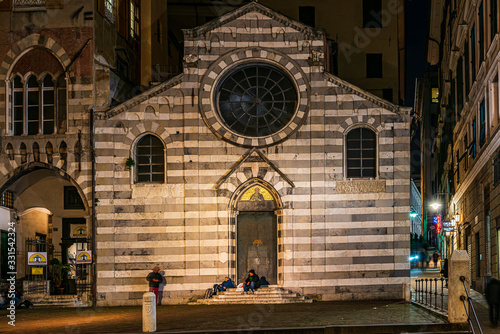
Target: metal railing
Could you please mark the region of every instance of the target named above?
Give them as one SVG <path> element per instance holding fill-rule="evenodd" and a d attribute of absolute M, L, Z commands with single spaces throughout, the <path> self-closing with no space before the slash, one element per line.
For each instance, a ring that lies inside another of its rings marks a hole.
<path fill-rule="evenodd" d="M 444 293 L 444 288 L 448 285 L 448 280 L 444 278 L 434 278 L 432 279 L 420 279 L 416 280 L 415 295 L 413 299 L 414 302 L 420 304 L 429 308 L 436 311 L 444 313 L 448 313 L 448 307 L 447 302 L 445 305 L 445 298 L 448 295 Z"/>
<path fill-rule="evenodd" d="M 469 292 L 466 285 L 466 279 L 464 276 L 460 276 L 460 281 L 462 281 L 464 288 L 467 297 L 463 296 L 464 295 L 460 296 L 460 299 L 463 303 L 465 310 L 468 319 L 467 319 L 470 327 L 470 331 L 474 334 L 476 333 L 474 326 L 473 320 L 474 320 L 479 330 L 479 333 L 483 334 L 480 324 L 478 320 L 477 315 L 472 302 L 472 298 L 470 297 Z M 467 300 L 469 308 L 467 308 L 467 305 L 466 300 Z"/>

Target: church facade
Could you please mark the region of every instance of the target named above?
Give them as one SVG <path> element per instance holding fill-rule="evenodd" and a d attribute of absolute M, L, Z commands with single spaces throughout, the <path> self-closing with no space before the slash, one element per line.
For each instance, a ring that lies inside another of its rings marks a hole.
<path fill-rule="evenodd" d="M 162 293 L 164 302 L 176 303 L 185 302 L 227 276 L 239 281 L 252 268 L 272 284 L 323 300 L 408 299 L 410 278 L 410 155 L 409 110 L 392 104 L 358 88 L 325 71 L 325 32 L 294 21 L 257 3 L 250 3 L 197 28 L 185 30 L 184 72 L 107 111 L 95 112 L 93 146 L 95 154 L 95 243 L 96 305 L 139 305 L 148 286 L 144 277 L 158 264 L 167 280 Z"/>

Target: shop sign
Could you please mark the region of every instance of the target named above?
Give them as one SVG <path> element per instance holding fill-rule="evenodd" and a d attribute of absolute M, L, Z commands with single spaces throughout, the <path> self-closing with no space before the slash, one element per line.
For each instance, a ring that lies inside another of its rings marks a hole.
<path fill-rule="evenodd" d="M 71 238 L 86 238 L 87 236 L 87 229 L 86 225 L 83 225 L 71 224 Z"/>
<path fill-rule="evenodd" d="M 92 263 L 92 252 L 90 251 L 78 251 L 76 255 L 76 264 L 87 264 Z"/>
<path fill-rule="evenodd" d="M 44 266 L 47 265 L 47 252 L 28 252 L 28 265 Z"/>
<path fill-rule="evenodd" d="M 434 216 L 433 218 L 433 222 L 435 225 L 436 232 L 438 235 L 441 231 L 441 217 L 439 214 L 438 216 Z"/>
<path fill-rule="evenodd" d="M 32 275 L 43 275 L 43 267 L 31 267 L 32 271 Z"/>

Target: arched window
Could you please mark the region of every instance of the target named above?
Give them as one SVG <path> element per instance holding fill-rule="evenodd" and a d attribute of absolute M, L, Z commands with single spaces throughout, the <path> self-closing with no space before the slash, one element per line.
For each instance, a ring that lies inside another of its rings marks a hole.
<path fill-rule="evenodd" d="M 42 117 L 43 121 L 42 126 L 42 134 L 53 134 L 55 131 L 55 99 L 54 82 L 52 76 L 46 75 L 43 80 L 42 93 Z"/>
<path fill-rule="evenodd" d="M 41 48 L 35 48 L 18 60 L 12 70 L 13 76 L 9 78 L 10 82 L 9 87 L 9 113 L 7 118 L 9 125 L 9 135 L 31 135 L 65 133 L 67 125 L 67 114 L 66 81 L 63 68 L 57 58 L 49 52 Z"/>
<path fill-rule="evenodd" d="M 27 135 L 34 135 L 39 133 L 39 117 L 40 119 L 39 110 L 40 106 L 39 85 L 36 77 L 32 75 L 29 78 L 27 84 Z"/>
<path fill-rule="evenodd" d="M 13 90 L 12 99 L 12 126 L 14 135 L 20 135 L 24 133 L 24 85 L 21 78 L 19 76 L 15 76 L 12 82 L 12 92 Z"/>
<path fill-rule="evenodd" d="M 367 128 L 360 127 L 349 131 L 346 137 L 346 168 L 347 178 L 372 178 L 376 177 L 376 137 L 375 132 Z"/>
<path fill-rule="evenodd" d="M 136 167 L 136 178 L 137 182 L 155 182 L 164 183 L 164 146 L 161 140 L 155 136 L 151 135 L 145 135 L 137 142 L 136 149 L 136 158 L 137 162 Z"/>

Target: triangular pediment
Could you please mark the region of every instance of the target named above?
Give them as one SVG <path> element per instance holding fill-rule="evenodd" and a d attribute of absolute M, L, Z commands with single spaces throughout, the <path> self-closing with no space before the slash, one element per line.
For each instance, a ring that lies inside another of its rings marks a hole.
<path fill-rule="evenodd" d="M 191 39 L 203 36 L 209 32 L 243 16 L 252 12 L 259 13 L 277 21 L 288 27 L 292 28 L 309 36 L 314 37 L 321 37 L 325 35 L 325 29 L 314 28 L 292 19 L 287 16 L 275 11 L 268 7 L 256 2 L 251 2 L 223 15 L 195 28 L 189 29 L 183 29 L 185 39 Z"/>
<path fill-rule="evenodd" d="M 212 188 L 218 189 L 234 174 L 240 171 L 244 174 L 243 168 L 247 167 L 249 171 L 248 179 L 253 178 L 260 178 L 265 179 L 267 171 L 271 170 L 277 174 L 287 183 L 293 188 L 295 187 L 294 183 L 273 163 L 257 148 L 251 148 L 244 154 L 242 156 L 215 184 Z"/>

